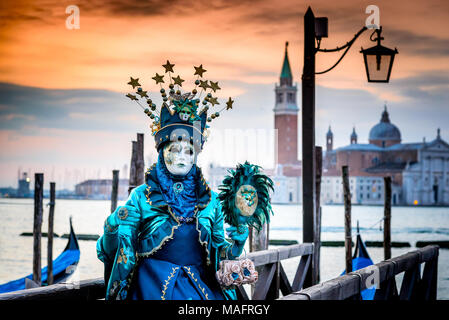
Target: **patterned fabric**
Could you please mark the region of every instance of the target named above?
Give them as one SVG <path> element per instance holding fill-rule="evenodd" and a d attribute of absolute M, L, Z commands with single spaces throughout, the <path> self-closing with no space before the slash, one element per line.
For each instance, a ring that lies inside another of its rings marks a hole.
<path fill-rule="evenodd" d="M 196 198 L 196 166 L 194 165 L 186 176 L 178 177 L 170 173 L 166 167 L 163 155 L 160 151 L 156 167 L 157 179 L 158 179 L 162 194 L 166 202 L 171 208 L 176 215 L 181 216 L 190 217 L 193 215 L 197 199 Z M 183 191 L 177 194 L 176 193 L 173 186 L 177 182 L 181 182 L 183 185 Z"/>
<path fill-rule="evenodd" d="M 163 248 L 150 257 L 146 258 L 140 262 L 137 268 L 135 283 L 131 291 L 132 299 L 137 300 L 199 300 L 224 299 L 220 287 L 213 278 L 213 274 L 207 272 L 203 258 L 203 251 L 198 239 L 198 234 L 194 223 L 184 224 L 175 231 L 173 239 L 169 240 Z M 188 250 L 189 254 L 186 254 L 186 244 L 188 244 Z"/>
<path fill-rule="evenodd" d="M 124 207 L 140 215 L 140 222 L 137 229 L 122 224 L 113 232 L 106 231 L 97 242 L 97 254 L 99 259 L 105 263 L 105 281 L 107 285 L 106 299 L 129 299 L 128 293 L 139 277 L 138 267 L 142 261 L 155 255 L 158 251 L 163 249 L 174 237 L 176 230 L 183 225 L 176 217 L 174 211 L 164 198 L 161 185 L 159 181 L 155 164 L 145 174 L 146 183 L 134 188 L 124 206 L 119 206 L 117 210 Z M 205 181 L 200 169 L 195 166 L 195 172 L 191 174 L 195 177 L 196 189 L 195 187 L 196 199 L 193 215 L 196 219 L 192 225 L 196 228 L 196 243 L 186 244 L 183 253 L 189 253 L 190 245 L 195 245 L 199 242 L 205 262 L 201 263 L 204 269 L 210 269 L 212 274 L 216 272 L 221 259 L 235 259 L 242 253 L 244 242 L 229 242 L 225 239 L 223 223 L 223 213 L 216 193 L 212 192 Z M 224 290 L 221 291 L 226 299 L 236 299 L 235 290 Z M 173 270 L 164 270 L 161 276 L 167 277 L 159 284 L 163 285 Z M 195 273 L 191 267 L 192 274 L 197 274 L 200 270 Z M 188 275 L 187 269 L 183 268 Z M 214 286 L 208 282 L 209 286 Z"/>

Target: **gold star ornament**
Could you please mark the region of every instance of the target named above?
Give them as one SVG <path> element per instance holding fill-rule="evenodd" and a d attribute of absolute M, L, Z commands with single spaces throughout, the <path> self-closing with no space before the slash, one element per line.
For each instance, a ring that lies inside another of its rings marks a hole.
<path fill-rule="evenodd" d="M 177 85 L 182 86 L 182 82 L 186 81 L 182 79 L 181 79 L 179 75 L 176 77 L 172 77 L 173 81 L 174 79 L 174 84 Z"/>
<path fill-rule="evenodd" d="M 211 97 L 213 98 L 209 98 L 209 102 L 213 105 L 211 106 L 215 106 L 215 104 L 220 104 L 217 99 L 217 97 Z"/>
<path fill-rule="evenodd" d="M 126 97 L 130 98 L 132 100 L 138 100 L 135 95 L 129 94 L 127 94 Z"/>
<path fill-rule="evenodd" d="M 195 67 L 194 65 L 195 71 L 194 75 L 199 75 L 201 77 L 204 75 L 202 74 L 208 70 L 203 69 L 202 64 L 198 67 Z"/>
<path fill-rule="evenodd" d="M 204 88 L 202 89 L 207 90 L 209 87 L 208 82 L 209 81 L 205 80 L 206 81 L 200 80 L 200 84 L 199 87 Z"/>
<path fill-rule="evenodd" d="M 138 86 L 142 86 L 138 83 L 139 78 L 134 79 L 131 77 L 130 76 L 131 81 L 126 84 L 128 84 L 132 86 L 133 88 L 133 89 Z"/>
<path fill-rule="evenodd" d="M 156 81 L 156 84 L 163 83 L 164 83 L 163 76 L 164 75 L 158 75 L 158 73 L 155 73 L 157 74 L 153 77 L 151 78 Z"/>
<path fill-rule="evenodd" d="M 229 97 L 229 99 L 226 103 L 226 110 L 232 109 L 232 106 L 234 102 L 235 101 L 230 98 L 232 97 Z"/>
<path fill-rule="evenodd" d="M 140 91 L 135 92 L 140 95 L 142 98 L 147 97 L 148 99 L 147 91 L 140 90 Z"/>
<path fill-rule="evenodd" d="M 210 88 L 215 92 L 217 91 L 215 90 L 219 90 L 221 89 L 218 85 L 218 81 L 216 82 L 210 81 Z"/>
<path fill-rule="evenodd" d="M 176 65 L 174 64 L 170 64 L 170 63 L 167 59 L 167 63 L 165 65 L 161 65 L 165 68 L 165 73 L 170 72 L 174 72 L 173 67 Z"/>

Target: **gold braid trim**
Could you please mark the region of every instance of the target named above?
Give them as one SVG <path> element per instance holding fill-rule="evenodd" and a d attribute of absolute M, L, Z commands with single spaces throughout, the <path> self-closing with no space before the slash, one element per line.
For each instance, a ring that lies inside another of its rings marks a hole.
<path fill-rule="evenodd" d="M 198 233 L 198 239 L 201 245 L 203 246 L 207 253 L 206 260 L 208 267 L 210 264 L 210 253 L 207 247 L 207 241 L 203 242 L 201 239 L 201 230 L 199 229 L 198 222 L 198 216 L 196 219 L 196 229 Z M 196 217 L 198 210 L 198 206 L 196 206 L 195 209 L 194 216 Z"/>
<path fill-rule="evenodd" d="M 173 213 L 170 206 L 167 206 L 170 214 L 177 223 L 177 225 L 174 225 L 171 230 L 171 234 L 165 237 L 160 243 L 157 247 L 153 248 L 150 252 L 138 253 L 137 254 L 138 257 L 145 258 L 150 256 L 155 252 L 161 248 L 165 242 L 169 239 L 173 239 L 173 235 L 175 230 L 180 227 L 181 223 L 179 221 Z"/>
<path fill-rule="evenodd" d="M 165 285 L 164 283 L 162 293 L 161 300 L 167 300 L 165 299 L 166 291 L 167 289 L 171 279 L 173 278 L 175 273 L 179 268 L 180 267 L 174 267 L 172 268 L 172 272 L 169 276 L 165 281 Z"/>
<path fill-rule="evenodd" d="M 200 284 L 199 284 L 197 279 L 194 275 L 192 271 L 191 273 L 190 267 L 184 266 L 183 268 L 187 270 L 188 273 L 196 283 L 198 287 L 201 291 L 207 300 L 209 300 L 208 298 L 208 294 L 205 290 L 205 288 L 202 288 Z"/>

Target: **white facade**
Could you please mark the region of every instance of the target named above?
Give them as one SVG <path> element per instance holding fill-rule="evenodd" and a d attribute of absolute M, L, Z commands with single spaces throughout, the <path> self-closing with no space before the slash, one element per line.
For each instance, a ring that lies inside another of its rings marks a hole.
<path fill-rule="evenodd" d="M 371 176 L 355 176 L 349 177 L 349 181 L 351 197 L 351 204 L 361 204 L 380 205 L 384 203 L 384 182 L 383 177 Z M 321 182 L 321 204 L 343 204 L 344 202 L 342 176 L 323 176 Z M 396 193 L 399 191 L 395 190 L 391 192 Z"/>
<path fill-rule="evenodd" d="M 449 145 L 438 137 L 438 138 L 424 146 L 419 151 L 419 162 L 407 166 L 403 173 L 403 183 L 404 203 L 408 205 L 449 205 Z"/>
<path fill-rule="evenodd" d="M 277 175 L 269 177 L 273 180 L 274 186 L 274 192 L 271 196 L 271 202 L 274 204 L 300 204 L 302 201 L 301 178 L 300 176 L 296 177 L 289 177 L 281 175 Z"/>
<path fill-rule="evenodd" d="M 214 191 L 218 193 L 219 192 L 218 187 L 222 184 L 223 180 L 228 173 L 228 170 L 230 170 L 234 168 L 227 167 L 215 166 L 211 163 L 208 170 L 208 179 L 207 181 L 210 188 Z"/>

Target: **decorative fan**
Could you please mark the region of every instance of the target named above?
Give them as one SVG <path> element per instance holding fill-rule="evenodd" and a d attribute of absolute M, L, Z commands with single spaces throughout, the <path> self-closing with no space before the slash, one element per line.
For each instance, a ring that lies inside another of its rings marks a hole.
<path fill-rule="evenodd" d="M 269 189 L 273 190 L 273 183 L 271 179 L 260 171 L 260 166 L 250 164 L 247 161 L 243 164 L 238 164 L 235 170 L 228 170 L 229 174 L 224 179 L 222 183 L 219 187 L 220 192 L 218 197 L 221 202 L 224 215 L 225 222 L 236 227 L 243 223 L 256 228 L 259 232 L 265 222 L 269 223 L 270 217 L 273 213 L 270 201 Z"/>

